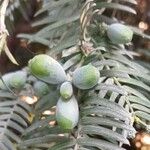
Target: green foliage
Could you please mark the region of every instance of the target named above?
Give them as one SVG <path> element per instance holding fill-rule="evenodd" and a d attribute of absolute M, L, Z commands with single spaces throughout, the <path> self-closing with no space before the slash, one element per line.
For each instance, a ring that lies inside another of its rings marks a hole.
<path fill-rule="evenodd" d="M 79 26 L 80 10 L 82 6 L 83 2 L 80 0 L 64 0 L 58 1 L 52 0 L 43 5 L 41 9 L 36 13 L 36 17 L 38 17 L 38 15 L 46 13 L 46 15 L 43 19 L 39 18 L 34 24 L 33 22 L 33 26 L 39 26 L 46 25 L 39 31 L 31 35 L 27 34 L 19 34 L 18 37 L 21 37 L 26 38 L 31 42 L 38 42 L 52 49 L 50 54 L 54 54 L 59 53 L 65 49 L 74 45 L 75 45 L 79 37 Z"/>
<path fill-rule="evenodd" d="M 114 44 L 109 41 L 106 33 L 108 22 L 112 22 L 112 17 L 100 15 L 107 9 L 121 10 L 130 13 L 135 13 L 134 9 L 128 6 L 127 3 L 131 4 L 135 4 L 136 0 L 128 0 L 124 1 L 120 0 L 114 3 L 114 1 L 101 1 L 97 0 L 93 1 L 63 0 L 51 0 L 43 5 L 36 15 L 46 14 L 42 20 L 33 24 L 34 26 L 47 24 L 37 32 L 32 35 L 26 34 L 18 35 L 27 39 L 31 42 L 38 42 L 49 47 L 49 51 L 46 53 L 55 55 L 60 54 L 58 60 L 61 64 L 67 75 L 67 79 L 72 82 L 73 72 L 77 69 L 86 65 L 92 65 L 97 69 L 100 74 L 98 83 L 91 89 L 85 90 L 81 90 L 77 88 L 73 88 L 74 96 L 67 101 L 63 101 L 60 97 L 60 84 L 53 85 L 48 78 L 43 80 L 49 85 L 49 93 L 39 97 L 36 103 L 30 105 L 23 101 L 25 96 L 34 98 L 35 93 L 34 86 L 36 82 L 39 82 L 39 78 L 34 78 L 30 71 L 32 69 L 26 69 L 27 75 L 26 85 L 21 89 L 17 90 L 11 89 L 15 91 L 15 96 L 6 89 L 0 91 L 0 117 L 1 131 L 2 135 L 0 139 L 0 145 L 2 150 L 85 150 L 125 150 L 122 144 L 129 144 L 128 138 L 133 138 L 136 132 L 133 126 L 133 122 L 145 127 L 145 130 L 149 131 L 149 126 L 147 125 L 150 121 L 150 102 L 149 98 L 150 94 L 150 70 L 134 62 L 132 53 L 125 48 L 126 45 Z M 70 121 L 75 123 L 71 127 L 72 131 L 60 127 L 67 115 L 73 114 L 73 108 L 69 106 L 73 99 L 77 110 L 79 106 L 79 119 L 78 121 L 78 111 L 73 119 L 72 115 Z M 60 123 L 55 113 L 58 112 L 58 107 L 63 113 L 63 119 Z M 64 106 L 57 105 L 61 102 Z M 49 64 L 49 61 L 41 64 Z M 82 3 L 84 5 L 81 11 Z M 80 15 L 80 24 L 79 22 Z"/>
<path fill-rule="evenodd" d="M 3 89 L 4 90 L 8 88 L 4 85 L 6 84 L 9 88 L 10 84 L 10 78 L 12 75 L 12 73 L 8 73 L 10 74 L 6 74 L 2 76 L 2 79 L 4 80 L 0 80 L 0 89 Z M 3 81 L 4 81 L 4 82 L 3 83 Z"/>
<path fill-rule="evenodd" d="M 24 133 L 25 129 L 29 126 L 30 122 L 30 114 L 32 110 L 32 109 L 28 104 L 21 100 L 21 98 L 15 96 L 7 92 L 1 91 L 3 93 L 0 93 L 0 127 L 1 125 L 0 132 L 1 136 L 0 143 L 0 148 L 3 150 L 8 150 L 6 149 L 12 150 L 16 149 L 18 143 L 20 143 L 22 134 Z M 17 144 L 14 144 L 15 143 Z"/>
<path fill-rule="evenodd" d="M 28 9 L 33 6 L 31 6 L 31 1 L 25 0 L 12 0 L 8 2 L 10 3 L 9 4 L 7 8 L 6 15 L 6 24 L 7 28 L 9 31 L 9 33 L 13 33 L 15 29 L 16 25 L 18 23 L 18 19 L 20 22 L 20 18 L 22 18 L 28 21 L 29 21 L 29 14 L 27 10 Z"/>

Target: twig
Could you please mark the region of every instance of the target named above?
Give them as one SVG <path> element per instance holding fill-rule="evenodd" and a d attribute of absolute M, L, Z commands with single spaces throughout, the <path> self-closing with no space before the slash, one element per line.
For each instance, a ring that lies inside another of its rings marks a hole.
<path fill-rule="evenodd" d="M 7 33 L 9 32 L 6 30 L 5 21 L 6 9 L 8 5 L 9 1 L 10 0 L 4 0 L 1 6 L 0 13 L 0 33 L 8 32 Z"/>
<path fill-rule="evenodd" d="M 6 42 L 7 37 L 9 34 L 6 28 L 5 22 L 6 10 L 7 7 L 9 3 L 9 0 L 4 0 L 1 6 L 0 11 L 0 54 L 3 50 L 11 61 L 11 62 L 17 65 L 19 64 L 17 62 L 11 53 L 10 52 L 7 46 L 7 40 Z"/>
<path fill-rule="evenodd" d="M 10 0 L 4 0 L 1 6 L 0 11 L 0 53 L 1 53 L 6 43 L 6 39 L 8 34 L 8 32 L 5 25 L 5 19 L 6 9 L 8 5 L 9 1 Z"/>

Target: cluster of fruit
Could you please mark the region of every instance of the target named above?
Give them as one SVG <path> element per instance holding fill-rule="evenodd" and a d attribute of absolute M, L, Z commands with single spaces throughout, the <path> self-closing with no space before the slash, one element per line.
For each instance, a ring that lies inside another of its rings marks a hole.
<path fill-rule="evenodd" d="M 57 103 L 56 110 L 56 119 L 58 123 L 62 128 L 67 129 L 72 129 L 78 124 L 79 116 L 79 111 L 78 102 L 74 94 L 74 88 L 79 88 L 77 89 L 85 90 L 90 89 L 97 85 L 100 77 L 100 74 L 98 69 L 90 64 L 81 67 L 76 69 L 73 73 L 71 80 L 69 80 L 66 73 L 61 65 L 54 59 L 49 56 L 44 54 L 41 54 L 34 57 L 34 58 L 29 61 L 29 69 L 32 74 L 39 80 L 34 83 L 34 88 L 36 95 L 40 97 L 49 92 L 49 87 L 46 83 L 50 84 L 59 85 L 60 89 L 60 97 Z M 133 33 L 131 29 L 124 25 L 117 23 L 108 26 L 107 33 L 107 35 L 113 44 L 125 44 L 131 41 L 132 39 Z M 22 70 L 21 71 L 17 71 L 12 73 L 5 74 L 2 78 L 6 85 L 11 88 L 20 89 L 25 85 L 27 78 L 27 72 Z M 8 88 L 2 83 L 4 82 L 0 81 L 0 89 L 6 90 L 4 89 Z"/>
<path fill-rule="evenodd" d="M 79 118 L 79 112 L 78 103 L 76 98 L 73 92 L 73 90 L 75 87 L 83 90 L 92 88 L 98 83 L 100 75 L 99 71 L 95 67 L 90 64 L 76 69 L 73 73 L 72 79 L 70 82 L 67 78 L 67 76 L 62 66 L 55 60 L 49 56 L 47 55 L 42 54 L 36 56 L 31 60 L 29 62 L 29 67 L 32 74 L 37 78 L 47 83 L 52 84 L 56 84 L 60 85 L 60 97 L 57 103 L 56 110 L 56 119 L 58 123 L 62 128 L 67 129 L 72 129 L 77 125 Z"/>
<path fill-rule="evenodd" d="M 98 82 L 100 77 L 100 74 L 98 69 L 90 64 L 76 69 L 73 73 L 71 81 L 68 81 L 67 76 L 62 66 L 55 60 L 49 56 L 44 54 L 42 55 L 38 55 L 33 58 L 29 63 L 29 66 L 31 73 L 39 79 L 48 83 L 53 84 L 60 84 L 60 97 L 57 103 L 56 110 L 56 119 L 58 123 L 62 128 L 67 129 L 72 129 L 77 125 L 79 118 L 79 112 L 78 103 L 76 98 L 73 92 L 74 87 L 79 88 L 77 89 L 85 90 L 90 89 L 97 85 Z M 117 23 L 110 25 L 107 30 L 107 35 L 113 44 L 125 44 L 131 41 L 132 39 L 133 34 L 132 30 L 128 27 L 124 25 Z"/>

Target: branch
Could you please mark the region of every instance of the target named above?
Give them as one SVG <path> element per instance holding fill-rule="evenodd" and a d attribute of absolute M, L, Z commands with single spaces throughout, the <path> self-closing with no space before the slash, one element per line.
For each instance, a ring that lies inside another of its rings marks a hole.
<path fill-rule="evenodd" d="M 0 33 L 4 33 L 4 32 L 8 33 L 7 29 L 6 31 L 5 21 L 6 9 L 8 5 L 9 1 L 10 0 L 4 0 L 1 6 L 0 13 Z"/>
<path fill-rule="evenodd" d="M 0 53 L 4 50 L 6 54 L 11 61 L 13 63 L 17 65 L 19 64 L 17 62 L 11 53 L 10 52 L 7 46 L 7 40 L 6 42 L 7 37 L 9 34 L 6 28 L 5 22 L 6 10 L 9 3 L 9 0 L 4 0 L 1 6 L 0 11 Z"/>

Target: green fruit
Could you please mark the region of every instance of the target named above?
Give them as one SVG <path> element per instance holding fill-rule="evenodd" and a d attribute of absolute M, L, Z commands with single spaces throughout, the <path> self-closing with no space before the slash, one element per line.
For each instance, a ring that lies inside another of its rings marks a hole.
<path fill-rule="evenodd" d="M 63 83 L 60 87 L 60 95 L 61 95 L 63 99 L 67 100 L 70 99 L 73 94 L 73 88 L 71 82 L 67 82 L 67 81 Z"/>
<path fill-rule="evenodd" d="M 76 99 L 74 96 L 68 101 L 61 100 L 63 99 L 61 98 L 59 99 L 57 103 L 56 110 L 56 119 L 59 126 L 64 129 L 72 129 L 77 125 L 79 118 L 79 113 L 78 104 Z"/>
<path fill-rule="evenodd" d="M 13 73 L 8 73 L 4 75 L 3 74 L 2 78 L 5 83 L 9 88 L 10 86 L 10 79 Z M 0 89 L 5 90 L 7 90 L 7 88 L 3 83 L 1 79 L 0 82 Z"/>
<path fill-rule="evenodd" d="M 97 84 L 99 80 L 100 74 L 97 68 L 91 65 L 87 65 L 80 68 L 77 68 L 73 74 L 73 83 L 77 88 L 81 89 L 85 90 L 83 89 L 88 89 L 92 88 Z"/>
<path fill-rule="evenodd" d="M 50 88 L 49 87 L 47 84 L 41 81 L 38 81 L 34 83 L 34 88 L 36 96 L 42 97 L 43 96 L 49 93 Z"/>
<path fill-rule="evenodd" d="M 15 71 L 17 72 L 13 72 L 9 82 L 10 86 L 14 88 L 18 89 L 22 88 L 25 84 L 27 79 L 27 73 L 24 71 Z"/>
<path fill-rule="evenodd" d="M 18 71 L 14 72 L 8 73 L 4 75 L 2 76 L 4 77 L 2 77 L 5 83 L 8 87 L 18 89 L 22 88 L 25 84 L 27 79 L 27 73 L 24 71 Z M 0 79 L 0 88 L 4 90 L 7 90 L 7 88 Z"/>
<path fill-rule="evenodd" d="M 44 54 L 41 54 L 34 57 L 34 58 L 29 61 L 29 68 L 32 74 L 38 78 L 48 83 L 53 84 L 59 84 L 65 81 L 66 81 L 67 77 L 65 72 L 61 65 L 55 60 L 49 56 Z"/>
<path fill-rule="evenodd" d="M 107 34 L 110 40 L 115 44 L 124 44 L 129 43 L 132 39 L 133 35 L 133 31 L 128 27 L 122 24 L 116 23 L 114 24 L 113 24 L 108 27 Z"/>

